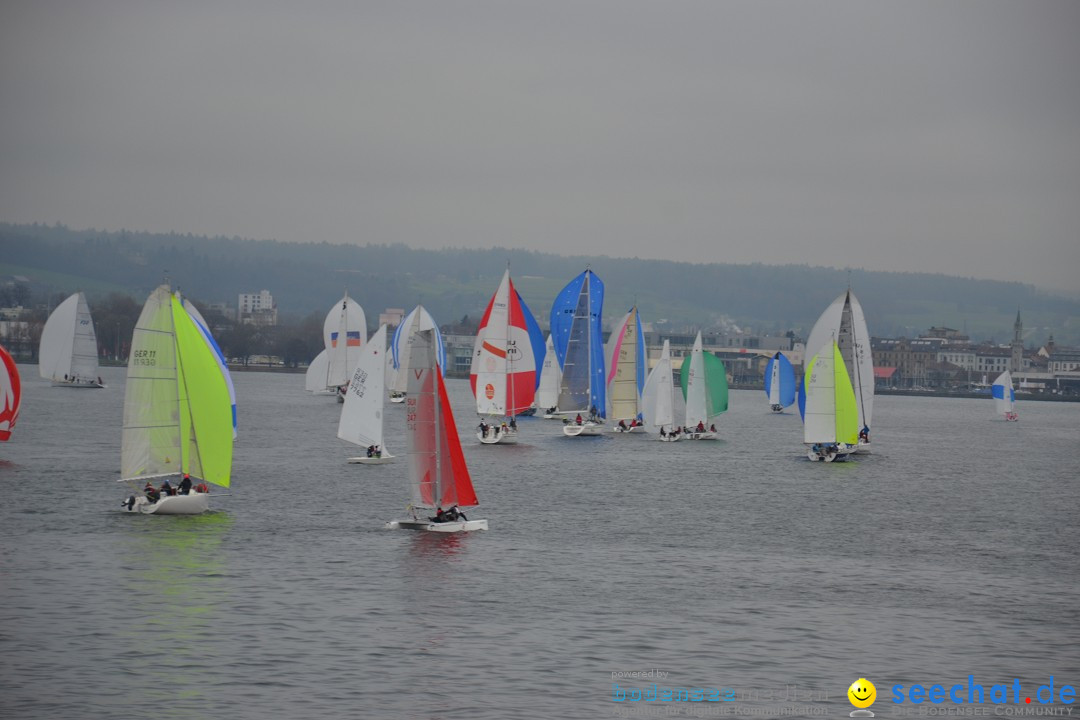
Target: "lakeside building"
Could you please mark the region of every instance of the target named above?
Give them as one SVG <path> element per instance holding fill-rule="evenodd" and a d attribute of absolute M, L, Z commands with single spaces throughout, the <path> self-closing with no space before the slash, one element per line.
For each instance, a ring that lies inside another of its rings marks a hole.
<path fill-rule="evenodd" d="M 263 327 L 273 326 L 277 325 L 277 307 L 270 292 L 264 289 L 257 293 L 242 293 L 238 295 L 237 322 L 243 324 L 248 324 Z"/>

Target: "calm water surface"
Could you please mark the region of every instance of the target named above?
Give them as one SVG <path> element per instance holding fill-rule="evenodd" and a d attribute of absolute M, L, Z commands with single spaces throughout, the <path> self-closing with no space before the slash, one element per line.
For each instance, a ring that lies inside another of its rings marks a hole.
<path fill-rule="evenodd" d="M 846 464 L 811 464 L 803 458 L 798 414 L 772 415 L 763 392 L 734 391 L 719 443 L 660 443 L 647 436 L 563 439 L 557 422 L 526 418 L 518 447 L 481 447 L 471 432 L 477 421 L 466 381 L 448 381 L 471 472 L 490 532 L 457 537 L 384 531 L 381 524 L 404 513 L 406 462 L 372 468 L 344 464 L 355 449 L 336 439 L 339 404 L 304 393 L 302 375 L 235 374 L 240 413 L 231 496 L 214 500 L 215 513 L 189 518 L 130 516 L 117 510 L 128 488 L 117 481 L 124 370 L 105 369 L 106 391 L 52 389 L 24 364 L 24 404 L 12 442 L 0 446 L 0 718 L 590 718 L 627 709 L 612 701 L 612 673 L 660 669 L 671 686 L 734 688 L 767 717 L 776 704 L 765 695 L 795 685 L 833 718 L 847 715 L 846 687 L 859 676 L 877 683 L 879 716 L 890 716 L 889 687 L 898 683 L 1006 682 L 1080 684 L 1079 404 L 1021 402 L 1019 424 L 995 420 L 991 401 L 881 396 L 876 402 L 874 455 Z M 391 452 L 404 451 L 402 406 L 388 407 Z M 650 681 L 617 679 L 623 686 L 642 687 Z"/>

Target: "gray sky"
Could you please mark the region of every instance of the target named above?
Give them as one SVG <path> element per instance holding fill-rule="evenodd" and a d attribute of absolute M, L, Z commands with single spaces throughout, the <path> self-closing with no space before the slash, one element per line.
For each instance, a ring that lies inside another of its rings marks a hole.
<path fill-rule="evenodd" d="M 0 220 L 304 241 L 404 243 L 419 247 L 523 247 L 567 254 L 584 252 L 708 262 L 801 263 L 957 274 L 1028 282 L 1080 292 L 1080 2 L 968 0 L 816 2 L 633 0 L 245 2 L 192 2 L 6 0 L 0 7 Z"/>

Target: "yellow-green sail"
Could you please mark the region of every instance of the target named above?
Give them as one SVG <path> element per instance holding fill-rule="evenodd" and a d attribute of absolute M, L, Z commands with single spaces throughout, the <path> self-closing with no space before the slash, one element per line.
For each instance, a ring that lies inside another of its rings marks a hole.
<path fill-rule="evenodd" d="M 834 380 L 836 441 L 842 443 L 856 445 L 858 441 L 859 424 L 857 403 L 853 387 L 840 350 L 835 341 L 832 345 Z"/>
<path fill-rule="evenodd" d="M 184 470 L 194 477 L 228 488 L 230 481 L 233 435 L 231 401 L 227 384 L 214 354 L 194 322 L 184 309 L 179 298 L 172 296 L 172 309 L 176 340 L 182 447 Z"/>

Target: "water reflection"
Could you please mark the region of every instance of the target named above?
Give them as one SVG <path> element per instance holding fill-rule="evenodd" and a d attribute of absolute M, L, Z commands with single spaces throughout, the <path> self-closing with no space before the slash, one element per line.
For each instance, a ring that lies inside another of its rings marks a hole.
<path fill-rule="evenodd" d="M 117 536 L 121 545 L 116 555 L 121 558 L 119 581 L 122 596 L 126 602 L 126 622 L 118 636 L 128 646 L 123 654 L 129 658 L 141 689 L 141 702 L 153 702 L 160 717 L 189 717 L 198 707 L 205 708 L 214 675 L 207 663 L 207 646 L 215 637 L 215 625 L 220 619 L 221 609 L 229 607 L 230 597 L 221 545 L 233 526 L 234 519 L 223 511 L 194 516 L 159 517 L 142 515 L 122 516 L 127 530 Z"/>

